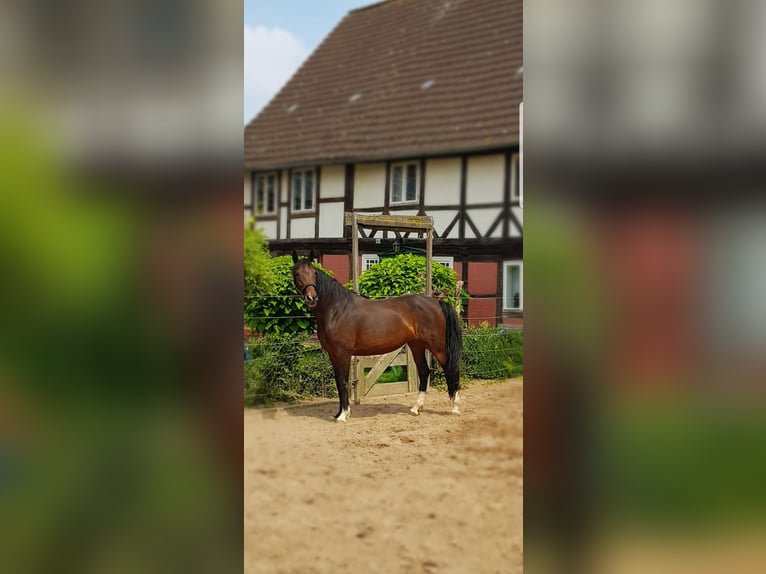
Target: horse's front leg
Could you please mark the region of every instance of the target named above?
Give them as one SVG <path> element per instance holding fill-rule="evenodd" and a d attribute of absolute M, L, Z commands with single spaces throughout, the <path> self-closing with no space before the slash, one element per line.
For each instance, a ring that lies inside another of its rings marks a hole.
<path fill-rule="evenodd" d="M 350 415 L 350 409 L 348 387 L 348 377 L 351 357 L 349 353 L 341 352 L 332 357 L 331 360 L 333 366 L 339 400 L 339 410 L 335 417 L 336 421 L 340 421 L 345 422 Z"/>

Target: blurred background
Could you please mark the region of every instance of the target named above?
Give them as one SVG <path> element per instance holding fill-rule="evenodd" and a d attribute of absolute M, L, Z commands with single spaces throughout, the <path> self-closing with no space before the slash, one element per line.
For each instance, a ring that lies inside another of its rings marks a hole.
<path fill-rule="evenodd" d="M 0 7 L 0 512 L 0 554 L 5 572 L 179 571 L 220 572 L 242 568 L 242 395 L 241 330 L 242 6 L 174 1 L 126 2 L 5 2 Z M 525 5 L 524 185 L 526 234 L 525 561 L 528 572 L 669 572 L 764 571 L 766 382 L 766 212 L 764 208 L 766 109 L 764 6 L 756 1 L 539 2 Z"/>
<path fill-rule="evenodd" d="M 762 541 L 766 523 L 765 390 L 766 376 L 766 215 L 764 189 L 766 127 L 764 5 L 757 2 L 542 2 L 525 5 L 524 181 L 526 234 L 525 481 L 525 569 L 530 572 L 678 572 L 763 571 L 766 565 Z"/>
<path fill-rule="evenodd" d="M 217 572 L 242 569 L 242 366 L 241 327 L 242 5 L 197 2 L 73 2 L 4 2 L 0 8 L 0 350 L 0 550 L 4 572 L 184 571 Z"/>

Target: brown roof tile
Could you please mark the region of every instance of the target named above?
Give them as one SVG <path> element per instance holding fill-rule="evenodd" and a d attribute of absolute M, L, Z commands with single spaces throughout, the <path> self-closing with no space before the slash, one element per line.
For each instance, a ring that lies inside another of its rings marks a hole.
<path fill-rule="evenodd" d="M 245 127 L 245 168 L 262 169 L 319 163 L 369 160 L 466 151 L 511 145 L 518 142 L 518 105 L 522 98 L 522 0 L 390 0 L 348 13 L 261 113 Z"/>

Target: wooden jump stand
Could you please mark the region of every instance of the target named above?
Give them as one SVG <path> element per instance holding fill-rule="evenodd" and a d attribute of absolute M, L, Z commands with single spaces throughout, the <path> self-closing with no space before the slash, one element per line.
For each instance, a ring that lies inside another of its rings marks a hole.
<path fill-rule="evenodd" d="M 359 294 L 359 270 L 358 266 L 359 248 L 358 244 L 360 228 L 364 229 L 410 233 L 426 234 L 426 296 L 432 296 L 432 259 L 433 237 L 433 218 L 428 216 L 366 215 L 353 212 L 344 212 L 344 224 L 352 227 L 352 269 L 353 289 L 355 293 Z M 362 398 L 359 391 L 360 369 L 369 365 L 371 369 L 370 374 L 374 374 L 376 379 L 389 365 L 400 363 L 396 359 L 396 355 L 400 355 L 401 349 L 375 359 L 353 356 L 351 364 L 349 379 L 352 385 L 352 393 L 354 404 L 360 404 Z M 417 389 L 417 371 L 409 349 L 406 348 L 408 381 L 406 387 L 409 392 Z M 361 395 L 366 396 L 374 384 L 368 385 L 364 384 Z M 430 353 L 426 353 L 430 365 L 431 360 Z M 374 366 L 371 361 L 378 361 Z"/>

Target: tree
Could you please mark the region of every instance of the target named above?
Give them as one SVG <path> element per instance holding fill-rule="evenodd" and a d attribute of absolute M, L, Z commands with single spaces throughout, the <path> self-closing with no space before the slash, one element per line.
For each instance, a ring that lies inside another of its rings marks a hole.
<path fill-rule="evenodd" d="M 244 231 L 244 289 L 245 311 L 245 321 L 248 322 L 249 310 L 256 298 L 268 294 L 273 286 L 274 278 L 272 270 L 267 240 L 260 229 L 246 229 Z"/>

